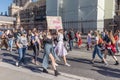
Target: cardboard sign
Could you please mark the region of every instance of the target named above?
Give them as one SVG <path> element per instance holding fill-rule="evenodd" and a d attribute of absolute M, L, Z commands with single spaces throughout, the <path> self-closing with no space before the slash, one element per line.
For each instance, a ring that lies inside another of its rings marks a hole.
<path fill-rule="evenodd" d="M 58 29 L 63 29 L 62 24 L 62 20 L 60 16 L 48 16 L 46 17 L 47 21 L 47 28 L 50 29 L 55 29 L 60 30 Z"/>

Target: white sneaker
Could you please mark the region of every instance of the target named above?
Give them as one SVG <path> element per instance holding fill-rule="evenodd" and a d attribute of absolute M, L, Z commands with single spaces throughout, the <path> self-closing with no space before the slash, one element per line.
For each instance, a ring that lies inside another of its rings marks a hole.
<path fill-rule="evenodd" d="M 65 65 L 69 67 L 72 66 L 70 64 L 66 63 Z"/>
<path fill-rule="evenodd" d="M 16 61 L 16 66 L 19 67 L 19 63 L 17 62 Z"/>
<path fill-rule="evenodd" d="M 105 63 L 106 68 L 109 64 L 107 63 Z"/>
<path fill-rule="evenodd" d="M 59 66 L 56 62 L 55 65 L 55 66 Z"/>

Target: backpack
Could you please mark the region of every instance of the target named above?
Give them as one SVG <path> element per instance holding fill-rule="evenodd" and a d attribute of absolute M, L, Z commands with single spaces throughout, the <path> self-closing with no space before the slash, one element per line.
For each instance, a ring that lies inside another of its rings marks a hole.
<path fill-rule="evenodd" d="M 68 36 L 66 32 L 64 35 L 64 41 L 67 41 L 68 40 Z"/>
<path fill-rule="evenodd" d="M 70 32 L 70 38 L 73 39 L 75 38 L 75 36 L 74 32 Z"/>

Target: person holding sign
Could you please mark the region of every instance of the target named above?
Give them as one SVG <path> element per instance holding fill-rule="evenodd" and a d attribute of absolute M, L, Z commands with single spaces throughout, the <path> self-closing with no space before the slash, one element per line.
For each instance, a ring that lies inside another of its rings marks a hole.
<path fill-rule="evenodd" d="M 45 42 L 44 45 L 44 53 L 42 67 L 43 65 L 43 71 L 44 73 L 48 73 L 47 68 L 48 68 L 49 56 L 52 62 L 52 66 L 54 70 L 54 75 L 57 76 L 61 74 L 57 71 L 56 66 L 56 64 L 55 59 L 53 53 L 54 53 L 53 46 L 52 42 L 53 44 L 53 42 L 51 33 L 48 31 L 46 37 L 44 41 Z"/>
<path fill-rule="evenodd" d="M 71 66 L 71 65 L 67 63 L 66 56 L 68 54 L 66 49 L 64 45 L 63 38 L 64 38 L 63 33 L 63 29 L 59 29 L 61 30 L 58 30 L 58 43 L 56 47 L 55 48 L 55 52 L 59 55 L 57 56 L 62 56 L 64 61 L 64 64 L 67 66 Z"/>

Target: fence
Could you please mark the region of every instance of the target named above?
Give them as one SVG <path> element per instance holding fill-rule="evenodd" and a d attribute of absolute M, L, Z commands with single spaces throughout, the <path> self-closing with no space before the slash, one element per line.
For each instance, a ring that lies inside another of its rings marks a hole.
<path fill-rule="evenodd" d="M 78 31 L 78 30 L 82 32 L 82 33 L 86 33 L 91 30 L 98 30 L 103 31 L 104 27 L 104 21 L 102 20 L 97 20 L 99 21 L 93 20 L 90 20 L 86 21 L 71 21 L 63 22 L 64 29 L 68 30 L 72 28 L 73 29 L 76 31 Z M 99 25 L 101 26 L 96 26 Z"/>

